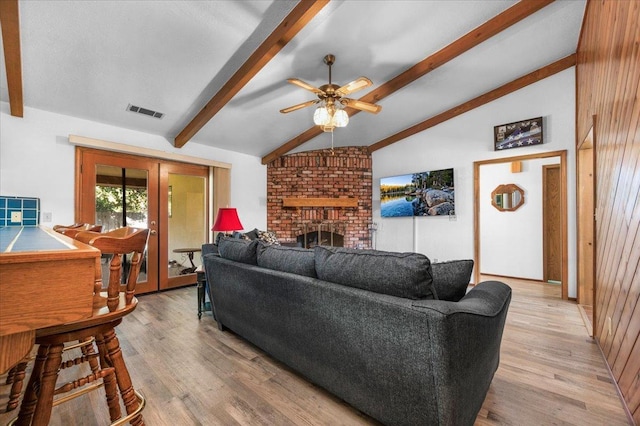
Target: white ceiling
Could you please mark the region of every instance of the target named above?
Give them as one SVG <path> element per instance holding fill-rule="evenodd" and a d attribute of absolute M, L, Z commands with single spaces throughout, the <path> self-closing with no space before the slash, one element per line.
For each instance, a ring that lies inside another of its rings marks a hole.
<path fill-rule="evenodd" d="M 170 143 L 296 5 L 293 1 L 148 1 L 54 1 L 20 0 L 20 17 L 24 105 L 31 107 L 164 136 Z M 340 86 L 364 74 L 375 84 L 350 96 L 357 99 L 517 3 L 509 0 L 438 0 L 431 1 L 333 0 L 236 95 L 189 143 L 199 143 L 258 156 L 264 156 L 312 126 L 313 106 L 284 115 L 279 109 L 313 99 L 315 95 L 285 81 L 292 76 L 317 86 L 327 83 L 328 69 L 321 60 L 328 52 L 337 56 L 331 79 Z M 335 129 L 335 145 L 369 145 L 443 111 L 575 52 L 586 0 L 559 0 L 379 102 L 383 109 L 377 116 L 363 112 L 353 117 L 347 128 Z M 161 120 L 125 111 L 128 103 L 166 113 Z M 320 135 L 296 150 L 326 148 L 328 135 Z M 3 51 L 0 99 L 8 101 Z"/>

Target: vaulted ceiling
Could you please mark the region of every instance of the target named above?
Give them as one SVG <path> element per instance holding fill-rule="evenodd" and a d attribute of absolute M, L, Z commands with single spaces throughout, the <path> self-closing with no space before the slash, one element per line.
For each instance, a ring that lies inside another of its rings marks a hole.
<path fill-rule="evenodd" d="M 280 109 L 314 99 L 316 95 L 285 81 L 292 76 L 318 87 L 328 82 L 328 69 L 322 58 L 330 53 L 337 57 L 332 69 L 332 82 L 341 85 L 365 75 L 374 85 L 349 96 L 382 105 L 382 111 L 376 115 L 350 110 L 350 124 L 334 131 L 334 146 L 365 145 L 376 150 L 575 64 L 576 49 L 585 6 L 585 0 L 460 0 L 404 1 L 400 0 L 218 1 L 67 1 L 3 0 L 0 13 L 3 41 L 0 99 L 16 107 L 30 107 L 164 136 L 169 144 L 180 146 L 197 143 L 261 157 L 265 163 L 284 153 L 328 147 L 330 136 L 312 125 L 313 106 L 282 115 Z M 161 119 L 126 111 L 129 104 L 164 113 Z"/>

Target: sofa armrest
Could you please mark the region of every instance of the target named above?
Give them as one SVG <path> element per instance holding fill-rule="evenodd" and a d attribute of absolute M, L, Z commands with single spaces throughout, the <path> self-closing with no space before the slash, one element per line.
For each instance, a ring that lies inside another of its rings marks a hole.
<path fill-rule="evenodd" d="M 433 303 L 433 301 L 425 300 L 413 301 L 412 306 L 417 309 L 426 309 L 439 312 L 444 315 L 450 315 L 459 312 L 464 312 L 477 315 L 490 316 L 496 316 L 504 307 L 504 305 L 510 303 L 511 293 L 511 288 L 507 285 L 498 281 L 486 281 L 474 286 L 459 302 L 453 302 L 439 301 L 439 303 Z"/>
<path fill-rule="evenodd" d="M 458 302 L 434 301 L 427 303 L 414 302 L 412 307 L 431 315 L 442 316 L 439 320 L 429 321 L 430 346 L 432 369 L 438 396 L 438 416 L 441 424 L 472 424 L 476 413 L 480 410 L 494 374 L 498 367 L 500 358 L 500 347 L 509 304 L 511 299 L 511 288 L 505 284 L 497 281 L 487 281 L 477 285 Z"/>

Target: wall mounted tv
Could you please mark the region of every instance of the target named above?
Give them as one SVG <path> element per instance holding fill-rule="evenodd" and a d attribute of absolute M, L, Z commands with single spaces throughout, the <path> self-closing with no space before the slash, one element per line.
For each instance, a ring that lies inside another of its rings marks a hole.
<path fill-rule="evenodd" d="M 438 170 L 381 178 L 380 181 L 381 217 L 431 216 L 446 216 L 455 215 L 454 168 Z"/>

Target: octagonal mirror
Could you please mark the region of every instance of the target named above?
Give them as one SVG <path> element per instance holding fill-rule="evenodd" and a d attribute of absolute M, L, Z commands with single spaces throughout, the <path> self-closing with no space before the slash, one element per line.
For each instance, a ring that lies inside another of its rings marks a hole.
<path fill-rule="evenodd" d="M 492 205 L 500 211 L 515 211 L 523 205 L 525 200 L 524 194 L 524 190 L 515 184 L 504 184 L 496 186 L 491 195 L 492 199 Z"/>

